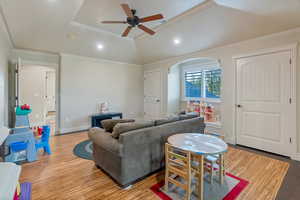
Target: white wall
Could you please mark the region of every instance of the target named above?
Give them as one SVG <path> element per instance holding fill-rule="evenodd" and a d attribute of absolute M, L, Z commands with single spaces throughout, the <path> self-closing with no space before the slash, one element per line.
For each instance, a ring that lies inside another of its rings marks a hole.
<path fill-rule="evenodd" d="M 168 96 L 167 113 L 168 114 L 175 114 L 180 112 L 180 83 L 181 85 L 180 76 L 181 75 L 180 73 L 181 71 L 179 65 L 176 65 L 169 69 L 168 78 L 168 93 L 167 91 Z"/>
<path fill-rule="evenodd" d="M 162 69 L 162 71 L 165 75 L 163 76 L 167 77 L 168 68 L 181 61 L 192 58 L 197 58 L 202 57 L 218 59 L 221 61 L 221 67 L 223 68 L 222 91 L 222 104 L 221 111 L 223 131 L 226 135 L 226 140 L 233 142 L 235 137 L 234 134 L 234 125 L 235 113 L 234 115 L 235 108 L 234 106 L 235 102 L 234 81 L 235 80 L 234 76 L 235 72 L 234 63 L 232 57 L 237 55 L 251 53 L 257 51 L 255 50 L 272 48 L 284 46 L 300 42 L 300 28 L 288 31 L 254 39 L 222 47 L 196 52 L 192 54 L 181 56 L 160 61 L 150 64 L 144 65 L 144 70 L 148 70 L 158 68 Z M 297 124 L 300 124 L 300 66 L 299 53 L 298 53 L 297 76 L 298 77 L 297 82 Z M 166 97 L 162 99 L 167 99 L 167 78 L 165 78 L 163 90 Z M 298 137 L 297 139 L 298 143 L 298 152 L 300 152 L 300 126 L 297 127 Z M 164 105 L 163 112 L 167 112 L 167 101 L 162 102 Z"/>
<path fill-rule="evenodd" d="M 0 127 L 5 125 L 6 126 L 7 126 L 8 120 L 8 102 L 8 96 L 7 98 L 8 92 L 8 85 L 7 87 L 8 81 L 8 59 L 12 46 L 9 40 L 9 38 L 3 21 L 1 15 L 0 16 Z"/>
<path fill-rule="evenodd" d="M 138 65 L 120 63 L 84 57 L 69 55 L 61 55 L 61 90 L 60 103 L 61 119 L 60 124 L 62 133 L 86 129 L 90 127 L 90 115 L 97 112 L 97 104 L 101 102 L 109 102 L 111 111 L 116 111 L 123 112 L 124 117 L 132 118 L 141 117 L 143 113 L 143 67 Z"/>

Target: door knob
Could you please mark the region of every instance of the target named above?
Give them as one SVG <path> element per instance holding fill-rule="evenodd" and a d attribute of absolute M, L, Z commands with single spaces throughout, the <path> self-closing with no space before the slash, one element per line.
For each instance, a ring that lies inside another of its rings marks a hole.
<path fill-rule="evenodd" d="M 243 106 L 239 104 L 235 105 L 239 108 L 241 108 Z"/>

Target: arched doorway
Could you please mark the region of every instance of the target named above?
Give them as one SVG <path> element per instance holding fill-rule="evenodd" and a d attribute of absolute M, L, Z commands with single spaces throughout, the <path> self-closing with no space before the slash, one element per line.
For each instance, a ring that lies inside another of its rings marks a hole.
<path fill-rule="evenodd" d="M 221 82 L 222 70 L 220 64 L 218 60 L 213 58 L 193 58 L 191 59 L 185 60 L 178 63 L 169 68 L 168 75 L 168 102 L 167 111 L 168 115 L 176 114 L 185 111 L 194 111 L 188 109 L 190 103 L 192 102 L 203 103 L 203 105 L 209 106 L 214 109 L 214 114 L 213 119 L 209 119 L 212 121 L 220 121 L 221 86 Z"/>

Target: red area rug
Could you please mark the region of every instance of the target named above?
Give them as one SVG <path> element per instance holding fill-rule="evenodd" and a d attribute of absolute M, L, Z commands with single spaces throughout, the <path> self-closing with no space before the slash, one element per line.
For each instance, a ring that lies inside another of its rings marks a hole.
<path fill-rule="evenodd" d="M 241 192 L 246 188 L 249 183 L 248 181 L 241 178 L 235 176 L 229 173 L 226 173 L 226 178 L 227 182 L 234 182 L 233 184 L 231 183 L 231 187 L 226 187 L 228 188 L 222 190 L 223 193 L 214 195 L 215 194 L 211 194 L 206 199 L 204 195 L 204 199 L 213 200 L 211 199 L 220 200 L 232 200 L 236 199 Z M 170 194 L 165 192 L 163 189 L 164 183 L 164 181 L 161 181 L 150 188 L 160 199 L 165 200 L 175 200 L 180 198 L 172 198 Z M 204 193 L 206 192 L 207 194 L 207 187 L 205 187 L 207 184 L 204 185 Z M 214 183 L 219 185 L 217 182 Z M 193 198 L 196 199 L 196 197 Z M 235 181 L 230 181 L 233 180 Z M 225 190 L 228 189 L 227 191 Z"/>

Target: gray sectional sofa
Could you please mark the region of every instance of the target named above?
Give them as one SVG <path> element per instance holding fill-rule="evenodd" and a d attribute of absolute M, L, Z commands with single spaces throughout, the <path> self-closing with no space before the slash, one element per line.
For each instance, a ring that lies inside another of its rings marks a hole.
<path fill-rule="evenodd" d="M 168 137 L 174 134 L 181 133 L 187 133 L 191 132 L 196 133 L 203 133 L 205 126 L 203 118 L 195 118 L 187 119 L 181 118 L 176 121 L 164 121 L 164 123 L 154 123 L 152 126 L 122 133 L 117 139 L 113 137 L 111 133 L 99 128 L 91 128 L 88 134 L 93 143 L 93 151 L 94 161 L 96 165 L 107 173 L 119 184 L 124 187 L 164 167 L 164 145 Z"/>

